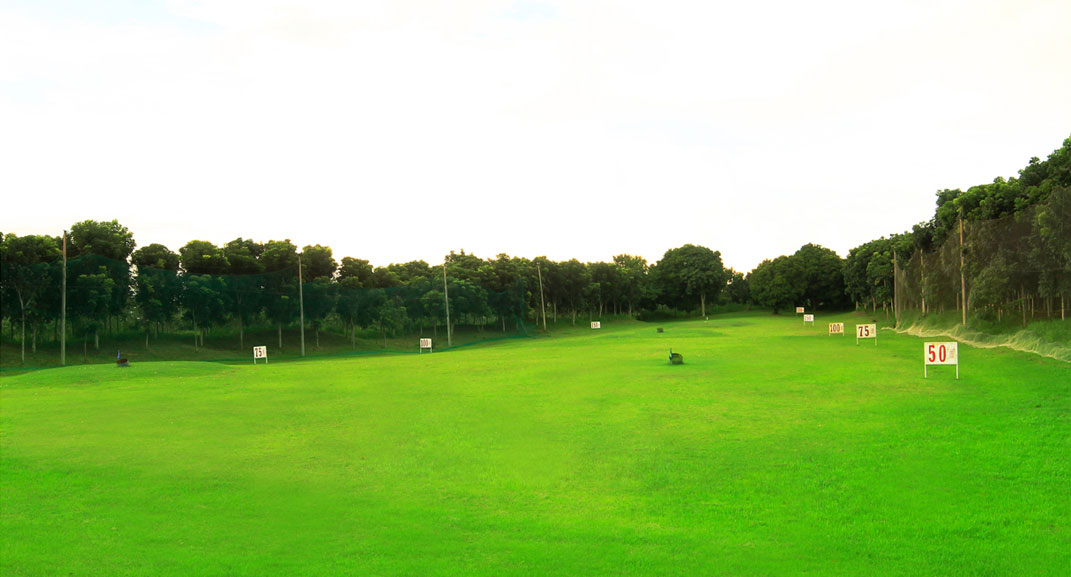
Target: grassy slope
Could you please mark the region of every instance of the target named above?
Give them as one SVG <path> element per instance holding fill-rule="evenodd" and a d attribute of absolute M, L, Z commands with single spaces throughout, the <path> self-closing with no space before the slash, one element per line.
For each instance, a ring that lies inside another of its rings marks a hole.
<path fill-rule="evenodd" d="M 823 328 L 803 327 L 794 317 L 736 316 L 713 321 L 669 324 L 661 335 L 650 325 L 634 324 L 437 355 L 357 358 L 251 367 L 195 363 L 143 363 L 126 371 L 107 366 L 72 367 L 0 378 L 0 530 L 0 574 L 7 575 L 310 575 L 343 574 L 450 575 L 702 574 L 707 575 L 1061 575 L 1071 569 L 1071 369 L 1064 363 L 1002 350 L 962 349 L 962 381 L 944 367 L 922 380 L 921 340 L 884 331 L 878 345 L 823 335 Z M 669 346 L 685 355 L 685 366 L 667 364 Z"/>

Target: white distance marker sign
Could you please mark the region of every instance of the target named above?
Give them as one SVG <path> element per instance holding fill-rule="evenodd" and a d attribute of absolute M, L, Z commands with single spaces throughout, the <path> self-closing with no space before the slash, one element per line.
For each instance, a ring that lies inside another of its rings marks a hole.
<path fill-rule="evenodd" d="M 266 365 L 267 361 L 266 346 L 254 346 L 253 349 L 253 361 L 255 365 L 258 359 L 264 359 Z"/>
<path fill-rule="evenodd" d="M 875 339 L 875 346 L 877 343 L 877 331 L 876 324 L 864 324 L 860 325 L 856 325 L 857 343 L 858 344 L 859 339 L 866 339 L 870 338 Z"/>
<path fill-rule="evenodd" d="M 432 349 L 432 339 L 428 338 L 419 338 L 419 346 L 421 350 L 425 349 L 430 350 Z"/>
<path fill-rule="evenodd" d="M 924 377 L 928 378 L 928 366 L 933 365 L 956 365 L 956 378 L 959 379 L 958 362 L 958 342 L 928 342 L 924 344 Z"/>
<path fill-rule="evenodd" d="M 813 327 L 814 320 L 814 315 L 812 314 L 804 314 L 803 319 L 804 324 L 808 323 L 809 321 Z"/>
<path fill-rule="evenodd" d="M 829 323 L 829 335 L 839 334 L 844 335 L 844 322 L 836 322 L 834 323 Z"/>
<path fill-rule="evenodd" d="M 797 313 L 795 314 L 800 314 L 804 313 L 804 307 L 796 307 L 795 311 Z"/>
<path fill-rule="evenodd" d="M 589 324 L 591 325 L 591 329 L 600 329 L 601 327 L 601 322 L 599 321 L 593 321 Z"/>

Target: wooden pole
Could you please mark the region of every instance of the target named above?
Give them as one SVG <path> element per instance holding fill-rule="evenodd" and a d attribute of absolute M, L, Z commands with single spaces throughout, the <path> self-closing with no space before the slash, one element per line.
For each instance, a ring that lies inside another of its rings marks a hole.
<path fill-rule="evenodd" d="M 448 346 L 452 348 L 452 335 L 450 321 L 450 317 L 446 271 L 446 264 L 444 260 L 443 267 L 444 293 L 444 298 L 446 310 L 446 325 L 447 330 Z"/>
<path fill-rule="evenodd" d="M 899 314 L 898 281 L 897 280 L 898 273 L 897 254 L 895 248 L 893 251 L 893 262 L 894 268 L 893 283 L 894 287 L 893 296 L 893 304 L 894 320 L 897 328 L 899 327 L 900 319 Z"/>
<path fill-rule="evenodd" d="M 66 301 L 67 267 L 67 232 L 65 229 L 63 233 L 62 252 L 62 270 L 61 293 L 61 318 L 60 341 L 60 365 L 65 367 L 66 351 Z"/>
<path fill-rule="evenodd" d="M 967 303 L 965 285 L 964 257 L 963 240 L 963 226 L 962 215 L 960 215 L 959 223 L 960 257 L 961 294 L 962 314 L 962 323 L 965 327 L 967 314 Z"/>
<path fill-rule="evenodd" d="M 540 290 L 541 306 L 543 326 L 544 332 L 548 331 L 547 330 L 546 324 L 545 303 L 543 291 L 543 286 L 541 274 L 541 269 L 539 264 L 537 261 L 537 272 L 539 280 Z"/>
<path fill-rule="evenodd" d="M 303 287 L 302 268 L 301 255 L 298 253 L 299 291 L 299 304 L 300 326 L 300 336 L 301 356 L 305 357 L 305 345 L 304 324 L 303 301 Z"/>

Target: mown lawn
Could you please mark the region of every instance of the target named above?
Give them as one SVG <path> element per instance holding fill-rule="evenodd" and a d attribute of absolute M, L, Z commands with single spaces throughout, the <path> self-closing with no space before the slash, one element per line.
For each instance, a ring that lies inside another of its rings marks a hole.
<path fill-rule="evenodd" d="M 137 363 L 130 370 L 93 364 L 0 377 L 0 575 L 21 575 L 496 575 L 1071 575 L 1071 365 L 1022 353 L 961 347 L 961 380 L 946 366 L 922 378 L 922 340 L 882 331 L 878 343 L 855 344 L 851 328 L 862 316 L 818 317 L 818 328 L 804 327 L 798 317 L 757 314 L 662 325 L 606 322 L 603 329 L 427 355 L 374 356 L 252 366 L 188 362 Z M 827 337 L 824 322 L 847 320 L 849 336 Z M 682 367 L 667 364 L 669 348 L 686 356 Z"/>

